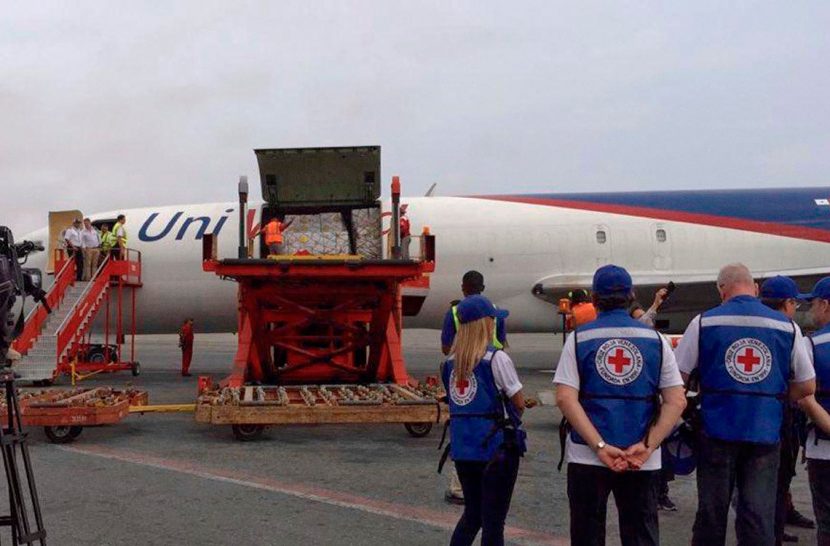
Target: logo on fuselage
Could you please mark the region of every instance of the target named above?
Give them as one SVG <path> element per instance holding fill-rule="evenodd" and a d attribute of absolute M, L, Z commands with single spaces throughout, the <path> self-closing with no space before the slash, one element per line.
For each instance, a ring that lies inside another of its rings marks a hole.
<path fill-rule="evenodd" d="M 643 357 L 638 347 L 633 343 L 626 339 L 615 338 L 604 342 L 597 351 L 595 359 L 595 364 L 597 372 L 604 381 L 613 385 L 620 386 L 630 384 L 638 378 L 643 368 Z"/>

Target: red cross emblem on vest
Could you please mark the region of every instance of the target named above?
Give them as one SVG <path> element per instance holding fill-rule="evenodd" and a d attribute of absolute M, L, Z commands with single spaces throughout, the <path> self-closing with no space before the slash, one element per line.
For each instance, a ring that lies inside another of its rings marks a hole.
<path fill-rule="evenodd" d="M 595 359 L 596 370 L 602 379 L 611 384 L 620 386 L 628 384 L 637 379 L 642 371 L 644 362 L 642 354 L 638 347 L 631 340 L 623 338 L 614 338 L 605 342 L 597 349 Z"/>
<path fill-rule="evenodd" d="M 725 353 L 724 361 L 726 370 L 732 378 L 740 383 L 751 384 L 764 380 L 769 374 L 772 368 L 773 361 L 771 352 L 767 345 L 759 339 L 753 338 L 742 338 L 730 344 Z"/>
<path fill-rule="evenodd" d="M 762 361 L 761 357 L 756 355 L 754 350 L 750 347 L 746 347 L 741 351 L 739 351 L 736 361 L 743 366 L 743 371 L 748 374 L 752 373 L 755 366 L 760 365 Z"/>
<path fill-rule="evenodd" d="M 621 348 L 616 348 L 607 358 L 608 365 L 613 368 L 613 371 L 617 374 L 622 374 L 624 371 L 626 366 L 631 366 L 632 359 L 626 356 L 626 352 Z"/>

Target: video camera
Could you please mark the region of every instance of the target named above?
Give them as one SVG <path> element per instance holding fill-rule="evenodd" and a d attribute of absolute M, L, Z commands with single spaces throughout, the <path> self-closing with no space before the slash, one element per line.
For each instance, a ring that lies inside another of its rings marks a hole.
<path fill-rule="evenodd" d="M 13 233 L 8 227 L 0 226 L 0 367 L 7 366 L 7 353 L 12 341 L 22 332 L 24 315 L 22 309 L 20 317 L 15 323 L 11 310 L 18 296 L 23 298 L 30 297 L 44 304 L 48 312 L 51 312 L 45 300 L 46 293 L 43 289 L 43 278 L 40 269 L 23 267 L 30 253 L 45 250 L 41 244 L 29 241 L 15 243 Z"/>

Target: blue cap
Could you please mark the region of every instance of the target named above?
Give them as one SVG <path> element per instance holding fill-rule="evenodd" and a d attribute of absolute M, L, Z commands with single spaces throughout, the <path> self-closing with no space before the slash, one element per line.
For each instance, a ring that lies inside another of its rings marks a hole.
<path fill-rule="evenodd" d="M 605 265 L 597 270 L 594 275 L 592 288 L 594 293 L 600 296 L 626 295 L 632 291 L 632 280 L 630 275 L 624 268 L 614 265 Z"/>
<path fill-rule="evenodd" d="M 830 277 L 826 277 L 819 280 L 815 285 L 811 293 L 801 295 L 803 299 L 810 300 L 818 298 L 822 299 L 826 299 L 830 300 Z"/>
<path fill-rule="evenodd" d="M 760 293 L 760 298 L 783 299 L 806 299 L 807 294 L 801 294 L 794 280 L 785 276 L 775 276 L 764 281 L 761 286 Z"/>
<path fill-rule="evenodd" d="M 473 295 L 465 298 L 458 304 L 457 309 L 458 318 L 460 323 L 467 323 L 487 317 L 500 318 L 505 318 L 509 315 L 509 311 L 497 309 L 488 298 L 481 295 Z"/>

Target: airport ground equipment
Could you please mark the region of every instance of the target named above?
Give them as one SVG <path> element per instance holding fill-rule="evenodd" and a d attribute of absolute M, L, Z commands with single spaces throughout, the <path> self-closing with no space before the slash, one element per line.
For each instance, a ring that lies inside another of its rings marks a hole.
<path fill-rule="evenodd" d="M 220 383 L 247 403 L 232 411 L 221 404 L 197 404 L 197 419 L 204 422 L 235 425 L 238 438 L 242 426 L 253 433 L 266 425 L 311 422 L 393 422 L 416 423 L 407 428 L 422 430 L 439 418 L 437 402 L 411 399 L 417 403 L 352 404 L 329 394 L 367 389 L 405 397 L 416 392 L 406 389 L 417 384 L 407 373 L 402 352 L 402 287 L 409 282 L 428 288 L 422 281 L 435 269 L 435 238 L 427 232 L 420 236 L 420 256 L 416 259 L 400 259 L 400 244 L 397 226 L 392 226 L 392 258 L 383 258 L 380 201 L 380 151 L 378 147 L 256 150 L 263 194 L 268 203 L 262 212 L 262 223 L 274 218 L 292 220 L 291 230 L 304 234 L 295 246 L 286 235 L 283 255 L 269 255 L 264 243 L 259 246 L 262 258 L 247 257 L 248 240 L 239 239 L 239 258 L 219 258 L 215 236 L 208 234 L 203 237 L 203 270 L 238 283 L 238 346 L 231 374 Z M 400 181 L 392 178 L 393 225 L 400 199 Z M 297 393 L 280 408 L 272 403 L 280 387 L 287 393 Z M 240 210 L 245 207 L 247 179 L 239 180 Z M 277 390 L 250 390 L 251 385 L 274 385 Z M 300 400 L 316 401 L 303 406 L 292 402 Z M 269 395 L 257 398 L 259 391 Z"/>
<path fill-rule="evenodd" d="M 14 348 L 25 356 L 14 365 L 21 381 L 51 383 L 62 374 L 69 375 L 73 382 L 99 373 L 129 370 L 135 375 L 140 374 L 140 365 L 135 356 L 136 304 L 136 290 L 142 286 L 141 253 L 128 248 L 123 259 L 117 260 L 107 256 L 89 282 L 76 281 L 76 263 L 61 249 L 55 249 L 54 261 L 55 279 L 45 298 L 52 314 L 41 303 L 31 310 L 26 319 L 24 330 L 14 344 Z M 102 337 L 101 343 L 93 340 Z"/>
<path fill-rule="evenodd" d="M 363 424 L 402 423 L 413 436 L 423 436 L 429 433 L 432 423 L 442 423 L 448 416 L 446 406 L 439 401 L 442 394 L 436 388 L 426 385 L 415 387 L 393 384 L 375 384 L 361 385 L 336 384 L 332 385 L 247 386 L 237 387 L 211 388 L 200 393 L 196 406 L 196 418 L 198 422 L 220 425 L 231 425 L 236 438 L 245 441 L 257 438 L 267 426 L 287 424 Z"/>
<path fill-rule="evenodd" d="M 46 435 L 50 442 L 60 444 L 72 442 L 81 434 L 84 427 L 116 424 L 128 416 L 132 407 L 145 407 L 148 402 L 148 392 L 136 389 L 116 389 L 109 387 L 83 388 L 61 389 L 55 388 L 18 391 L 20 415 L 23 426 L 42 426 Z M 0 408 L 0 418 L 7 419 L 9 403 L 4 403 Z"/>

